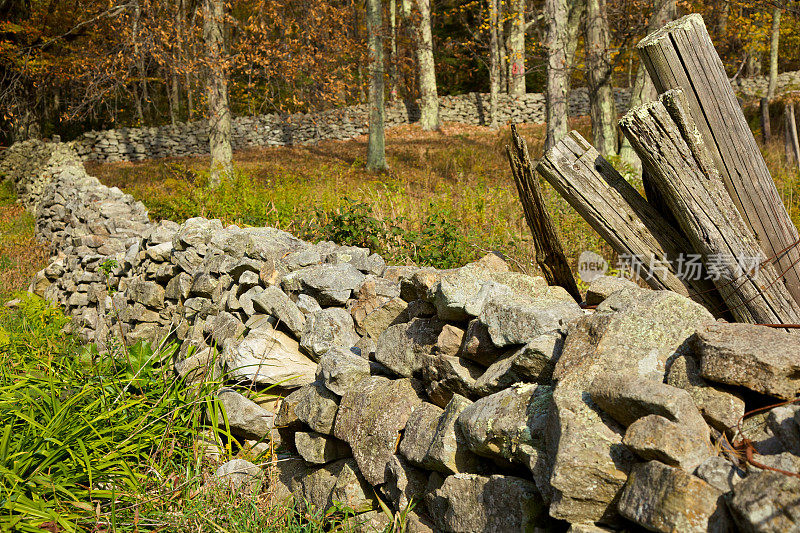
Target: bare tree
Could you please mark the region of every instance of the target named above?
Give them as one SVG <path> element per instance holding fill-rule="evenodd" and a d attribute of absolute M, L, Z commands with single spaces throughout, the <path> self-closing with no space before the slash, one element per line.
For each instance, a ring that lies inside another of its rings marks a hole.
<path fill-rule="evenodd" d="M 225 17 L 224 0 L 203 0 L 203 37 L 206 49 L 208 70 L 207 91 L 208 104 L 209 138 L 211 157 L 210 179 L 209 183 L 212 188 L 218 187 L 223 179 L 227 178 L 232 174 L 231 117 L 228 96 L 228 77 L 227 52 L 225 40 Z"/>
<path fill-rule="evenodd" d="M 618 134 L 616 124 L 617 114 L 611 81 L 613 66 L 610 60 L 610 51 L 609 34 L 605 0 L 587 0 L 585 34 L 585 41 L 587 62 L 590 109 L 594 147 L 603 155 L 616 154 L 617 150 Z"/>
<path fill-rule="evenodd" d="M 512 96 L 523 96 L 526 92 L 525 67 L 525 10 L 526 4 L 525 0 L 511 0 L 510 21 L 507 41 L 508 55 L 508 94 Z"/>
<path fill-rule="evenodd" d="M 370 109 L 367 160 L 367 169 L 372 170 L 385 170 L 387 166 L 385 155 L 385 133 L 384 128 L 385 116 L 384 93 L 384 72 L 381 0 L 366 0 L 366 17 L 368 36 L 368 47 L 370 63 L 369 104 Z"/>
<path fill-rule="evenodd" d="M 776 4 L 773 9 L 770 39 L 770 59 L 767 99 L 770 100 L 774 97 L 776 88 L 778 71 L 778 61 L 781 17 L 781 6 Z"/>
<path fill-rule="evenodd" d="M 657 95 L 655 88 L 647 73 L 645 66 L 640 62 L 638 66 L 635 81 L 631 92 L 630 109 L 635 108 L 648 101 L 655 99 Z M 675 18 L 677 12 L 676 5 L 676 0 L 661 0 L 655 5 L 647 25 L 647 34 L 652 33 L 664 25 L 669 21 Z M 619 154 L 621 159 L 633 167 L 637 173 L 641 173 L 641 162 L 636 154 L 627 138 L 622 138 Z"/>
<path fill-rule="evenodd" d="M 430 0 L 415 0 L 420 14 L 418 29 L 416 27 L 416 43 L 419 72 L 419 83 L 421 102 L 421 110 L 420 122 L 422 129 L 427 131 L 440 129 L 438 93 L 437 88 L 435 66 L 433 52 L 433 40 L 432 36 Z"/>
<path fill-rule="evenodd" d="M 489 51 L 490 57 L 490 128 L 498 128 L 497 116 L 498 112 L 498 104 L 500 85 L 501 62 L 500 53 L 499 18 L 499 0 L 489 0 L 490 45 Z"/>
<path fill-rule="evenodd" d="M 545 149 L 549 149 L 568 132 L 568 104 L 570 85 L 570 73 L 577 43 L 581 19 L 585 9 L 585 0 L 545 0 L 545 16 L 548 26 L 546 41 L 548 53 L 546 91 L 546 112 L 547 130 Z"/>

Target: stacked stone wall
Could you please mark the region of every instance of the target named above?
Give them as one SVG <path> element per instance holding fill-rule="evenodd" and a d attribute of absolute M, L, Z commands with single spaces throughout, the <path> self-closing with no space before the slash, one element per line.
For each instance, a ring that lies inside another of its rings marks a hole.
<path fill-rule="evenodd" d="M 795 398 L 800 390 L 800 341 L 796 335 L 766 327 L 717 323 L 705 308 L 677 294 L 640 288 L 626 280 L 600 278 L 591 284 L 584 303 L 598 306 L 586 311 L 561 288 L 547 286 L 543 279 L 514 272 L 495 254 L 453 270 L 388 265 L 369 250 L 325 242 L 310 244 L 274 228 L 225 227 L 217 220 L 194 218 L 182 223 L 150 221 L 143 205 L 116 188 L 108 188 L 85 172 L 80 156 L 66 144 L 33 141 L 12 146 L 0 163 L 0 169 L 36 217 L 37 233 L 51 244 L 52 260 L 32 281 L 31 291 L 62 307 L 73 318 L 74 333 L 103 350 L 140 341 L 178 343 L 179 349 L 162 370 L 189 385 L 210 377 L 223 381 L 216 395 L 226 411 L 232 434 L 246 447 L 275 449 L 272 465 L 262 468 L 239 458 L 222 463 L 215 476 L 243 487 L 261 477 L 276 500 L 293 498 L 299 506 L 323 512 L 337 502 L 357 512 L 350 524 L 355 531 L 382 531 L 388 523 L 376 497 L 400 514 L 411 507 L 408 532 L 602 531 L 646 529 L 657 531 L 786 531 L 800 528 L 800 479 L 746 463 L 725 444 L 748 406 Z M 792 472 L 800 471 L 800 406 L 789 404 L 746 420 L 742 432 L 754 443 L 760 464 Z M 210 457 L 220 454 L 209 435 L 197 435 Z"/>

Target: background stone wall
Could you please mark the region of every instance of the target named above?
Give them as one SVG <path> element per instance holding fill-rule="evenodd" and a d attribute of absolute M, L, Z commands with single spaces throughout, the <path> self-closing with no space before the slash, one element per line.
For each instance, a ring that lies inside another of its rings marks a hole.
<path fill-rule="evenodd" d="M 103 350 L 124 343 L 174 341 L 181 347 L 162 371 L 190 386 L 211 376 L 222 383 L 216 393 L 237 439 L 256 450 L 274 447 L 273 463 L 262 468 L 238 458 L 220 465 L 216 476 L 242 486 L 263 477 L 276 500 L 292 497 L 301 506 L 324 511 L 337 501 L 359 513 L 350 522 L 356 531 L 382 531 L 387 522 L 376 496 L 399 513 L 414 505 L 408 517 L 410 532 L 546 531 L 598 532 L 637 525 L 653 531 L 784 531 L 800 528 L 800 479 L 747 464 L 721 444 L 750 405 L 793 399 L 800 391 L 800 341 L 797 335 L 756 325 L 716 323 L 708 310 L 676 293 L 639 288 L 629 281 L 604 277 L 592 282 L 585 300 L 597 310 L 583 310 L 561 287 L 549 287 L 542 278 L 514 272 L 495 254 L 454 270 L 389 265 L 368 250 L 329 243 L 310 244 L 274 228 L 241 228 L 206 219 L 150 222 L 143 204 L 87 175 L 79 156 L 67 144 L 32 141 L 11 146 L 0 163 L 0 170 L 36 216 L 37 233 L 51 243 L 52 261 L 33 280 L 30 290 L 61 306 L 74 320 L 74 332 Z M 793 472 L 800 470 L 800 405 L 785 405 L 744 421 L 743 434 L 755 444 L 761 464 Z M 196 437 L 210 458 L 224 459 L 212 436 Z"/>

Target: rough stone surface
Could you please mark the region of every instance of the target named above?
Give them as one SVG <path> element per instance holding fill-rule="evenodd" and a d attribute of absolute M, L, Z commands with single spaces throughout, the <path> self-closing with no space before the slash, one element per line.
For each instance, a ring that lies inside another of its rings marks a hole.
<path fill-rule="evenodd" d="M 783 399 L 793 399 L 800 391 L 800 341 L 795 334 L 768 327 L 745 324 L 715 324 L 699 329 L 697 333 L 696 348 L 701 358 L 701 369 L 703 377 L 715 382 L 746 387 L 757 392 Z"/>
<path fill-rule="evenodd" d="M 428 480 L 428 476 L 424 471 L 413 466 L 400 456 L 394 454 L 386 468 L 385 483 L 383 487 L 384 492 L 397 511 L 402 511 L 408 508 L 411 503 L 417 504 L 423 500 L 424 495 Z"/>
<path fill-rule="evenodd" d="M 319 382 L 314 382 L 297 391 L 297 397 L 294 406 L 294 415 L 302 422 L 316 432 L 328 435 L 332 435 L 338 407 L 338 397 Z"/>
<path fill-rule="evenodd" d="M 315 432 L 298 432 L 295 433 L 295 446 L 298 452 L 305 461 L 312 464 L 325 464 L 339 459 L 346 458 L 351 456 L 350 448 L 346 443 L 335 438 Z"/>
<path fill-rule="evenodd" d="M 618 290 L 635 287 L 637 286 L 633 281 L 615 276 L 600 276 L 589 283 L 586 294 L 585 300 L 586 304 L 590 306 L 600 304 L 612 294 Z"/>
<path fill-rule="evenodd" d="M 378 337 L 375 354 L 376 360 L 401 376 L 410 377 L 417 374 L 429 362 L 431 353 L 445 324 L 437 319 L 415 319 L 408 323 L 395 325 L 388 328 Z"/>
<path fill-rule="evenodd" d="M 248 439 L 259 440 L 270 434 L 274 426 L 274 414 L 264 409 L 251 400 L 231 389 L 222 389 L 217 395 L 224 409 L 227 420 L 232 432 Z"/>
<path fill-rule="evenodd" d="M 370 365 L 367 359 L 355 354 L 350 350 L 339 347 L 334 347 L 329 350 L 321 357 L 317 370 L 316 378 L 330 390 L 341 397 L 346 391 L 355 386 L 370 375 Z"/>
<path fill-rule="evenodd" d="M 800 478 L 787 476 L 776 472 L 766 471 L 750 475 L 736 486 L 730 504 L 731 512 L 740 531 L 748 533 L 773 533 L 795 531 L 800 530 Z"/>
<path fill-rule="evenodd" d="M 250 332 L 238 346 L 225 353 L 226 365 L 232 377 L 252 381 L 260 384 L 273 385 L 279 384 L 284 387 L 295 388 L 313 382 L 315 378 L 317 364 L 300 352 L 298 342 L 278 330 L 258 329 Z"/>
<path fill-rule="evenodd" d="M 554 410 L 548 418 L 548 452 L 554 458 L 550 482 L 555 492 L 549 515 L 575 523 L 584 523 L 615 519 L 616 511 L 614 503 L 635 460 L 634 456 L 622 443 L 623 428 L 592 401 L 586 390 L 598 375 L 633 375 L 659 382 L 663 381 L 667 361 L 688 349 L 688 340 L 700 324 L 713 321 L 713 317 L 702 306 L 671 292 L 640 289 L 625 289 L 615 293 L 598 306 L 594 314 L 583 318 L 570 329 L 563 351 L 554 371 L 554 377 L 558 382 L 553 392 Z"/>
<path fill-rule="evenodd" d="M 255 311 L 265 313 L 274 316 L 280 323 L 284 325 L 298 338 L 302 335 L 305 324 L 305 317 L 294 302 L 282 291 L 277 286 L 270 286 L 256 296 L 252 300 Z"/>
<path fill-rule="evenodd" d="M 439 418 L 429 447 L 423 462 L 427 469 L 445 473 L 478 472 L 480 467 L 480 459 L 469 449 L 461 428 L 456 423 L 460 414 L 473 403 L 460 395 L 454 395 Z"/>
<path fill-rule="evenodd" d="M 721 532 L 729 530 L 729 518 L 720 497 L 722 493 L 716 488 L 678 468 L 670 467 L 656 461 L 636 465 L 630 476 L 618 504 L 620 513 L 626 518 L 652 531 L 665 532 Z"/>
<path fill-rule="evenodd" d="M 341 401 L 334 431 L 335 436 L 349 443 L 359 468 L 369 483 L 377 486 L 384 482 L 386 466 L 395 452 L 400 433 L 405 427 L 411 413 L 422 403 L 409 379 L 392 380 L 377 376 L 372 376 L 346 392 Z"/>
<path fill-rule="evenodd" d="M 800 456 L 800 403 L 772 408 L 767 415 L 767 422 L 768 426 L 783 445 L 786 450 L 796 455 Z"/>
<path fill-rule="evenodd" d="M 219 482 L 230 487 L 233 491 L 249 490 L 253 489 L 263 477 L 263 473 L 259 467 L 249 462 L 242 459 L 234 459 L 223 464 L 215 471 L 214 476 Z"/>
<path fill-rule="evenodd" d="M 402 440 L 400 442 L 398 450 L 409 462 L 417 466 L 423 467 L 426 456 L 434 437 L 443 409 L 430 403 L 422 403 L 412 413 L 408 419 Z"/>
<path fill-rule="evenodd" d="M 328 308 L 311 314 L 307 318 L 304 329 L 301 335 L 300 347 L 316 360 L 334 347 L 352 348 L 360 339 L 355 331 L 352 317 L 342 308 Z"/>
<path fill-rule="evenodd" d="M 712 456 L 705 461 L 695 470 L 695 475 L 717 489 L 724 493 L 730 492 L 744 477 L 745 473 L 722 456 Z"/>
<path fill-rule="evenodd" d="M 443 485 L 425 496 L 425 503 L 438 528 L 448 532 L 469 533 L 473 532 L 526 531 L 532 530 L 544 514 L 544 506 L 534 484 L 529 481 L 511 476 L 495 475 L 487 477 L 473 474 L 456 474 L 445 478 Z"/>
<path fill-rule="evenodd" d="M 563 348 L 563 335 L 559 332 L 549 332 L 534 338 L 523 347 L 509 350 L 498 359 L 476 380 L 474 388 L 481 394 L 490 394 L 509 387 L 516 383 L 524 382 L 549 383 L 552 378 L 553 370 Z"/>
<path fill-rule="evenodd" d="M 284 276 L 282 283 L 285 290 L 294 292 L 305 291 L 315 298 L 323 306 L 331 306 L 344 305 L 350 297 L 353 291 L 357 289 L 363 281 L 365 276 L 354 267 L 347 263 L 333 265 L 314 265 L 300 269 Z"/>

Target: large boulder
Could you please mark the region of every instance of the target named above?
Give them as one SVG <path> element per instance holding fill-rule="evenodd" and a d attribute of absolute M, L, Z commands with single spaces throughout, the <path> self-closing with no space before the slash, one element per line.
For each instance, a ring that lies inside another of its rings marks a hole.
<path fill-rule="evenodd" d="M 615 502 L 635 461 L 634 455 L 622 444 L 623 426 L 602 410 L 591 398 L 587 389 L 598 375 L 633 375 L 658 382 L 663 382 L 667 361 L 689 350 L 688 341 L 699 324 L 713 322 L 713 317 L 705 308 L 673 292 L 630 288 L 617 291 L 597 307 L 596 312 L 581 319 L 569 331 L 562 354 L 554 370 L 554 377 L 558 382 L 553 393 L 553 411 L 548 420 L 548 452 L 553 455 L 553 467 L 550 479 L 554 494 L 550 515 L 574 523 L 584 523 L 615 520 Z"/>
<path fill-rule="evenodd" d="M 800 391 L 800 339 L 796 334 L 765 326 L 737 323 L 735 324 L 714 324 L 698 329 L 696 341 L 696 349 L 700 356 L 702 376 L 708 380 L 729 385 L 742 386 L 760 393 L 787 400 L 795 398 Z"/>
<path fill-rule="evenodd" d="M 384 482 L 386 467 L 394 454 L 400 434 L 405 427 L 409 417 L 416 408 L 422 404 L 417 392 L 409 379 L 392 380 L 378 376 L 371 376 L 347 391 L 341 400 L 333 434 L 350 445 L 359 468 L 369 483 L 376 487 Z"/>

